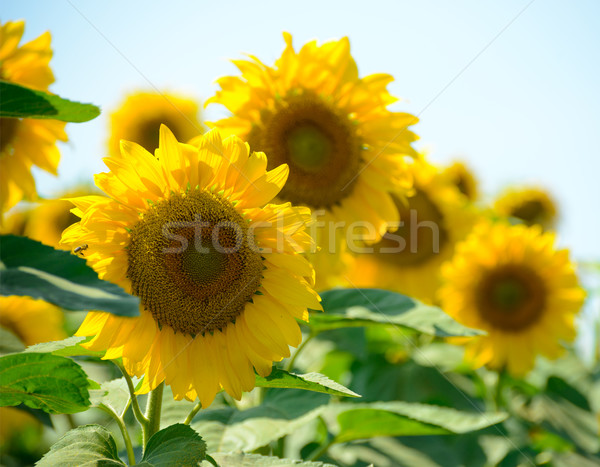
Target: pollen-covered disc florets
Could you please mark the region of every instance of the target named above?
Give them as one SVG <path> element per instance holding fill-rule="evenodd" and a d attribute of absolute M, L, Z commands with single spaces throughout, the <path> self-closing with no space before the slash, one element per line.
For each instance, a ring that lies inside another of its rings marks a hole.
<path fill-rule="evenodd" d="M 72 211 L 82 219 L 63 233 L 63 243 L 73 246 L 86 244 L 85 257 L 102 278 L 115 282 L 141 298 L 140 317 L 131 320 L 103 313 L 89 313 L 77 334 L 96 336 L 85 346 L 98 350 L 107 350 L 105 358 L 122 358 L 126 369 L 132 374 L 145 377 L 141 392 L 151 390 L 163 381 L 171 385 L 176 398 L 199 399 L 207 408 L 221 387 L 235 398 L 254 387 L 254 370 L 264 377 L 270 373 L 273 362 L 289 356 L 289 345 L 297 346 L 302 338 L 295 318 L 306 320 L 308 308 L 319 309 L 319 296 L 311 289 L 314 279 L 313 269 L 301 254 L 312 245 L 305 228 L 312 218 L 309 209 L 268 203 L 281 191 L 289 172 L 285 164 L 267 172 L 267 160 L 263 153 L 249 153 L 248 145 L 233 136 L 223 141 L 216 130 L 206 134 L 193 146 L 179 143 L 166 127 L 161 126 L 159 147 L 153 155 L 135 143 L 123 142 L 121 155 L 104 159 L 112 172 L 96 175 L 96 184 L 110 197 L 92 196 L 71 199 L 76 208 Z"/>
<path fill-rule="evenodd" d="M 263 265 L 262 258 L 255 245 L 251 244 L 248 232 L 249 222 L 240 215 L 231 204 L 219 196 L 205 191 L 193 190 L 187 193 L 175 194 L 151 207 L 133 228 L 131 234 L 131 241 L 127 250 L 128 264 L 127 276 L 132 283 L 132 292 L 140 297 L 144 306 L 161 325 L 169 325 L 174 331 L 194 335 L 223 329 L 237 318 L 259 288 Z"/>

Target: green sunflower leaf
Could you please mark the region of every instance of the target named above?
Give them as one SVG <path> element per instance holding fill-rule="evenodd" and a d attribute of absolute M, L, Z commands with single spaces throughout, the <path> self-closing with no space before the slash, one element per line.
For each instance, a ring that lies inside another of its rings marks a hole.
<path fill-rule="evenodd" d="M 97 389 L 90 388 L 90 399 L 92 407 L 99 407 L 104 406 L 109 408 L 115 413 L 120 416 L 123 416 L 124 412 L 128 406 L 130 395 L 125 377 L 101 383 Z"/>
<path fill-rule="evenodd" d="M 296 433 L 320 415 L 329 402 L 330 396 L 320 393 L 299 390 L 279 389 L 268 389 L 261 405 L 244 410 L 239 410 L 232 407 L 220 407 L 201 410 L 194 418 L 192 422 L 193 428 L 202 435 L 208 446 L 208 452 L 251 452 L 267 445 L 283 437 Z M 183 419 L 186 415 L 181 413 L 177 420 Z M 166 417 L 170 421 L 174 417 Z"/>
<path fill-rule="evenodd" d="M 142 461 L 139 465 L 147 467 L 167 467 L 180 465 L 181 466 L 194 466 L 206 458 L 206 444 L 198 434 L 190 426 L 182 424 L 174 424 L 158 432 L 151 437 L 146 447 Z"/>
<path fill-rule="evenodd" d="M 35 465 L 38 467 L 52 467 L 56 466 L 73 467 L 85 465 L 109 467 L 114 466 L 122 466 L 126 465 L 119 459 L 116 443 L 111 433 L 103 427 L 99 425 L 86 425 L 74 429 L 68 432 L 51 447 L 49 452 Z"/>
<path fill-rule="evenodd" d="M 320 462 L 315 462 L 277 458 L 279 457 L 264 456 L 257 454 L 233 453 L 214 453 L 212 456 L 220 467 L 287 467 L 291 466 L 308 467 L 334 467 L 334 464 L 327 464 Z M 202 465 L 202 467 L 211 465 L 205 461 Z"/>
<path fill-rule="evenodd" d="M 299 375 L 291 373 L 281 369 L 273 368 L 271 374 L 265 378 L 257 375 L 255 383 L 256 387 L 283 388 L 299 389 L 346 397 L 361 397 L 360 395 L 319 373 L 311 373 Z"/>
<path fill-rule="evenodd" d="M 93 119 L 100 115 L 100 109 L 94 105 L 71 101 L 43 91 L 36 90 L 17 84 L 0 80 L 0 94 L 2 98 L 0 106 L 0 117 L 21 118 L 52 119 L 67 122 L 85 122 Z"/>
<path fill-rule="evenodd" d="M 44 410 L 49 413 L 61 413 L 66 414 L 84 411 L 90 405 L 87 376 L 81 367 L 75 362 L 67 358 L 49 354 L 27 353 L 17 353 L 0 357 L 0 406 L 15 406 L 22 403 L 31 408 Z"/>
<path fill-rule="evenodd" d="M 28 238 L 11 235 L 1 235 L 0 240 L 0 295 L 8 295 L 28 296 L 38 299 L 42 299 L 68 310 L 88 310 L 105 311 L 124 316 L 137 316 L 139 312 L 139 299 L 126 293 L 123 289 L 116 285 L 99 279 L 95 271 L 86 264 L 85 260 L 66 251 L 58 250 Z"/>
<path fill-rule="evenodd" d="M 471 336 L 483 334 L 483 332 L 465 327 L 454 320 L 442 310 L 433 306 L 426 305 L 412 298 L 393 292 L 377 289 L 334 289 L 321 293 L 322 303 L 325 313 L 317 312 L 311 313 L 308 326 L 316 331 L 320 331 L 350 327 L 363 327 L 373 325 L 392 325 L 430 335 L 442 337 L 459 336 Z"/>
<path fill-rule="evenodd" d="M 56 355 L 68 357 L 79 356 L 85 356 L 102 357 L 105 353 L 105 351 L 97 351 L 89 350 L 79 345 L 92 339 L 92 337 L 76 336 L 72 336 L 59 341 L 53 341 L 36 344 L 28 347 L 24 350 L 25 352 L 40 353 L 49 353 Z"/>
<path fill-rule="evenodd" d="M 486 412 L 476 413 L 459 411 L 451 408 L 425 404 L 401 402 L 380 402 L 360 404 L 340 404 L 330 407 L 325 417 L 335 435 L 335 442 L 339 443 L 381 436 L 413 436 L 447 434 L 462 434 L 482 429 L 504 421 L 507 417 L 506 413 L 490 413 Z"/>
<path fill-rule="evenodd" d="M 25 345 L 21 341 L 14 333 L 9 330 L 5 328 L 0 326 L 0 355 L 3 355 L 22 351 L 25 349 Z"/>

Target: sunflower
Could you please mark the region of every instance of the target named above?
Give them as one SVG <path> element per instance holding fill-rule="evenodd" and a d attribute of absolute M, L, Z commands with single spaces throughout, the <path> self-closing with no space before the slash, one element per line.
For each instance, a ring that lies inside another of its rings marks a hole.
<path fill-rule="evenodd" d="M 110 154 L 116 156 L 120 155 L 120 139 L 136 142 L 152 153 L 158 146 L 160 125 L 164 124 L 172 130 L 178 140 L 187 141 L 203 132 L 203 128 L 198 119 L 199 109 L 197 102 L 189 98 L 168 93 L 142 92 L 136 92 L 127 96 L 117 111 L 111 115 L 111 122 L 109 146 Z"/>
<path fill-rule="evenodd" d="M 64 329 L 64 316 L 62 311 L 57 307 L 41 300 L 36 300 L 28 297 L 12 296 L 0 296 L 0 327 L 12 332 L 24 345 L 28 346 L 43 342 L 65 339 L 67 335 Z M 29 429 L 41 431 L 41 424 L 31 415 L 21 410 L 10 407 L 1 407 L 0 412 L 0 446 L 11 444 L 15 438 L 20 436 L 23 431 Z"/>
<path fill-rule="evenodd" d="M 434 302 L 436 292 L 440 284 L 440 265 L 451 257 L 456 243 L 466 237 L 474 223 L 477 215 L 473 208 L 467 205 L 464 198 L 457 189 L 438 169 L 421 158 L 416 160 L 410 166 L 410 172 L 414 179 L 414 194 L 405 201 L 398 197 L 395 202 L 400 214 L 401 222 L 398 228 L 385 234 L 381 241 L 369 247 L 349 248 L 356 251 L 346 277 L 348 285 L 362 287 L 377 287 L 391 290 L 414 297 L 428 303 Z"/>
<path fill-rule="evenodd" d="M 65 248 L 60 243 L 62 233 L 66 228 L 80 220 L 78 217 L 71 212 L 72 203 L 62 198 L 67 198 L 86 195 L 93 191 L 92 189 L 82 187 L 66 191 L 56 199 L 44 200 L 30 210 L 28 214 L 28 219 L 21 234 L 50 246 L 57 248 Z"/>
<path fill-rule="evenodd" d="M 151 390 L 164 381 L 171 386 L 176 399 L 199 399 L 204 407 L 208 407 L 221 387 L 236 399 L 254 387 L 254 367 L 259 375 L 269 375 L 273 362 L 289 356 L 289 345 L 297 346 L 301 341 L 301 332 L 295 319 L 308 320 L 307 308 L 320 309 L 320 297 L 311 289 L 314 273 L 309 263 L 300 253 L 311 246 L 312 241 L 304 228 L 311 218 L 310 210 L 285 204 L 268 204 L 280 191 L 289 175 L 286 164 L 266 172 L 267 160 L 263 153 L 249 153 L 249 146 L 234 136 L 223 140 L 215 129 L 201 138 L 197 147 L 179 143 L 164 124 L 160 130 L 159 147 L 153 156 L 137 144 L 123 141 L 121 155 L 104 159 L 111 172 L 96 175 L 96 185 L 110 197 L 90 196 L 72 199 L 76 207 L 73 212 L 82 219 L 64 232 L 62 241 L 72 247 L 86 243 L 86 259 L 102 278 L 118 284 L 141 299 L 140 317 L 124 318 L 101 312 L 89 312 L 76 335 L 95 336 L 86 346 L 92 349 L 107 350 L 104 359 L 122 358 L 126 369 L 133 375 L 145 377 L 141 392 Z"/>
<path fill-rule="evenodd" d="M 15 209 L 8 214 L 3 220 L 2 224 L 0 226 L 0 234 L 11 234 L 21 236 L 25 236 L 25 231 L 29 218 L 31 211 L 30 209 Z"/>
<path fill-rule="evenodd" d="M 29 297 L 7 296 L 0 296 L 0 325 L 13 333 L 27 346 L 33 345 L 38 343 L 63 339 L 67 336 L 63 328 L 64 324 L 64 315 L 60 308 L 41 300 L 33 299 Z"/>
<path fill-rule="evenodd" d="M 551 233 L 543 233 L 540 226 L 509 225 L 502 222 L 492 223 L 486 220 L 477 225 L 471 235 L 457 247 L 455 257 L 443 267 L 442 273 L 445 283 L 439 293 L 443 309 L 456 320 L 470 327 L 484 330 L 488 335 L 470 340 L 466 348 L 466 358 L 475 366 L 487 365 L 496 369 L 506 368 L 510 373 L 521 376 L 532 368 L 536 354 L 542 354 L 550 358 L 558 358 L 562 349 L 560 341 L 572 341 L 575 336 L 574 317 L 582 306 L 585 294 L 580 286 L 567 250 L 554 249 L 555 235 Z"/>
<path fill-rule="evenodd" d="M 444 174 L 458 189 L 468 200 L 472 202 L 476 201 L 479 195 L 478 183 L 472 171 L 461 161 L 456 161 L 444 169 Z"/>
<path fill-rule="evenodd" d="M 496 201 L 494 207 L 496 212 L 501 216 L 514 218 L 529 226 L 535 225 L 539 225 L 546 230 L 554 228 L 558 220 L 557 207 L 549 192 L 541 188 L 531 187 L 507 189 Z"/>
<path fill-rule="evenodd" d="M 375 228 L 375 239 L 381 238 L 389 224 L 398 221 L 398 211 L 390 193 L 395 190 L 397 197 L 404 197 L 412 186 L 406 168 L 406 159 L 417 155 L 410 144 L 418 138 L 407 128 L 418 121 L 414 115 L 389 111 L 386 106 L 398 100 L 389 94 L 386 87 L 394 79 L 388 74 L 375 74 L 360 78 L 356 64 L 350 53 L 349 38 L 318 45 L 315 41 L 304 45 L 298 53 L 293 49 L 291 34 L 284 33 L 285 51 L 272 67 L 252 56 L 247 60 L 232 61 L 243 74 L 238 77 L 229 76 L 218 79 L 220 90 L 205 102 L 223 104 L 233 116 L 208 124 L 247 140 L 252 149 L 266 152 L 270 169 L 285 162 L 291 168 L 288 182 L 279 195 L 279 199 L 308 207 L 322 213 L 326 225 L 342 222 L 347 226 L 354 222 L 368 222 Z M 330 253 L 325 241 L 332 236 L 325 234 L 316 236 L 323 253 Z M 340 261 L 329 257 L 323 263 Z"/>
<path fill-rule="evenodd" d="M 51 120 L 0 118 L 0 220 L 2 214 L 24 198 L 32 200 L 37 196 L 35 182 L 30 169 L 34 165 L 56 176 L 60 154 L 56 146 L 56 140 L 66 141 L 67 137 L 64 131 L 65 123 Z M 18 46 L 24 31 L 24 21 L 8 22 L 0 26 L 0 79 L 23 85 L 32 88 L 45 91 L 54 80 L 49 64 L 52 54 L 50 47 L 51 35 L 47 32 L 20 47 Z"/>

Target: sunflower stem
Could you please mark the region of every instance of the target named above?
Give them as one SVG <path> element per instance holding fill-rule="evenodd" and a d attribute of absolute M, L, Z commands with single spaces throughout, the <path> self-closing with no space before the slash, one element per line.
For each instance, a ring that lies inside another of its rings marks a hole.
<path fill-rule="evenodd" d="M 504 390 L 506 385 L 506 372 L 505 368 L 498 371 L 498 378 L 496 384 L 494 396 L 494 402 L 496 411 L 501 410 L 505 405 L 505 401 L 503 395 Z"/>
<path fill-rule="evenodd" d="M 312 454 L 308 460 L 311 461 L 316 461 L 326 453 L 331 445 L 333 445 L 335 441 L 335 437 L 331 437 L 328 441 L 323 444 L 319 449 Z"/>
<path fill-rule="evenodd" d="M 189 425 L 197 413 L 201 410 L 202 406 L 201 402 L 198 402 L 190 412 L 186 418 L 183 423 L 186 425 Z"/>
<path fill-rule="evenodd" d="M 290 359 L 287 364 L 285 368 L 285 370 L 289 372 L 293 370 L 296 359 L 301 352 L 305 347 L 307 343 L 311 341 L 317 334 L 311 330 L 309 334 L 306 339 L 304 339 L 294 354 Z"/>
<path fill-rule="evenodd" d="M 128 388 L 130 395 L 130 400 L 134 415 L 144 430 L 148 424 L 148 420 L 143 414 L 140 408 L 139 403 L 137 397 L 135 393 L 135 388 L 133 382 L 131 378 L 120 361 L 113 360 L 113 362 L 120 370 L 124 376 L 127 383 Z"/>
<path fill-rule="evenodd" d="M 124 421 L 122 417 L 121 417 L 109 407 L 101 403 L 98 407 L 114 419 L 117 424 L 120 430 L 123 437 L 126 448 L 128 458 L 128 462 L 130 466 L 134 466 L 136 462 L 131 439 Z"/>
<path fill-rule="evenodd" d="M 146 418 L 148 421 L 146 428 L 143 432 L 143 436 L 144 448 L 149 440 L 160 428 L 160 423 L 162 404 L 162 399 L 164 387 L 164 382 L 161 382 L 155 389 L 150 392 L 148 399 L 146 411 Z"/>
<path fill-rule="evenodd" d="M 209 455 L 207 454 L 205 454 L 205 460 L 207 461 L 215 467 L 219 467 L 218 463 Z"/>

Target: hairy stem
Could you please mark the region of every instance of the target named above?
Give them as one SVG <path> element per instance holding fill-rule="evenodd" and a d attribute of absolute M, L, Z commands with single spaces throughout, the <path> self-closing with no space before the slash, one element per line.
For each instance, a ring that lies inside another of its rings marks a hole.
<path fill-rule="evenodd" d="M 311 461 L 316 461 L 326 453 L 331 445 L 333 445 L 336 439 L 332 437 L 326 442 L 316 451 L 312 454 L 308 460 Z"/>
<path fill-rule="evenodd" d="M 113 362 L 120 370 L 124 376 L 127 383 L 128 388 L 130 395 L 131 404 L 135 418 L 136 418 L 144 430 L 148 424 L 148 420 L 143 414 L 140 408 L 139 403 L 135 394 L 135 388 L 132 380 L 121 362 L 113 360 Z"/>
<path fill-rule="evenodd" d="M 148 441 L 160 428 L 160 423 L 162 404 L 162 399 L 164 387 L 164 382 L 162 382 L 153 390 L 149 394 L 145 416 L 148 421 L 146 429 L 143 433 L 143 437 L 144 449 Z"/>
<path fill-rule="evenodd" d="M 126 448 L 128 459 L 128 463 L 132 466 L 136 464 L 133 448 L 130 437 L 125 424 L 124 420 L 109 407 L 101 403 L 98 407 L 114 419 L 117 424 L 120 430 L 123 437 Z"/>
<path fill-rule="evenodd" d="M 186 425 L 189 425 L 195 416 L 200 410 L 202 406 L 201 402 L 198 402 L 195 406 L 190 412 L 186 418 L 183 423 Z"/>
<path fill-rule="evenodd" d="M 305 347 L 307 343 L 311 341 L 317 334 L 312 331 L 311 331 L 307 337 L 308 338 L 304 339 L 294 354 L 291 358 L 286 366 L 285 370 L 289 372 L 293 370 L 294 366 L 294 364 L 298 356 Z"/>

